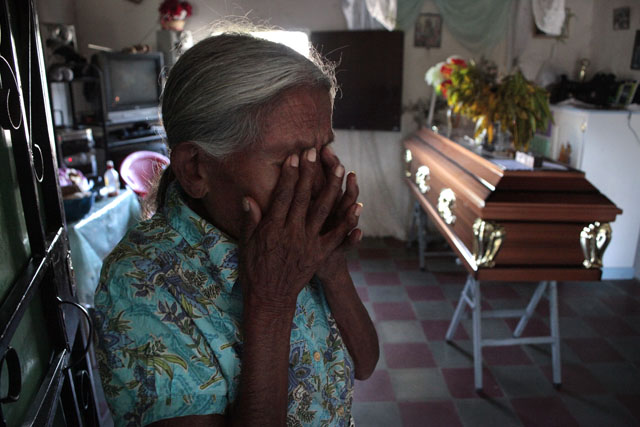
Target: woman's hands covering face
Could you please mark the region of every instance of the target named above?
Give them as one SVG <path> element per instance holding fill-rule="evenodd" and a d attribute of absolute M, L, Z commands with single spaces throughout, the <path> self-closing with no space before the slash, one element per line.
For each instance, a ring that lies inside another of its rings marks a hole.
<path fill-rule="evenodd" d="M 342 283 L 341 276 L 348 273 L 345 251 L 359 243 L 362 237 L 362 232 L 359 228 L 354 228 L 339 247 L 329 255 L 323 264 L 316 273 L 325 286 L 331 286 Z M 356 216 L 356 225 L 360 215 L 363 205 L 357 202 L 359 194 L 359 190 L 356 176 L 354 172 L 350 172 L 347 176 L 346 181 L 346 187 L 344 193 L 340 192 L 338 196 L 333 210 L 324 225 L 324 231 L 328 231 L 338 226 L 343 221 L 352 216 Z M 340 162 L 338 158 L 329 146 L 325 146 L 321 152 L 321 157 L 324 173 L 328 177 L 330 173 Z"/>
<path fill-rule="evenodd" d="M 316 272 L 326 269 L 327 261 L 335 257 L 336 251 L 357 242 L 361 235 L 359 230 L 352 231 L 357 224 L 360 206 L 354 203 L 358 193 L 354 175 L 350 173 L 345 194 L 341 191 L 344 169 L 334 154 L 325 148 L 320 157 L 313 147 L 300 156 L 292 153 L 284 164 L 268 210 L 263 214 L 255 200 L 247 196 L 243 201 L 246 215 L 240 243 L 240 281 L 242 285 L 246 308 L 280 312 L 287 312 L 294 308 L 298 294 Z M 312 203 L 311 196 L 317 161 L 322 162 L 326 178 L 325 185 Z"/>

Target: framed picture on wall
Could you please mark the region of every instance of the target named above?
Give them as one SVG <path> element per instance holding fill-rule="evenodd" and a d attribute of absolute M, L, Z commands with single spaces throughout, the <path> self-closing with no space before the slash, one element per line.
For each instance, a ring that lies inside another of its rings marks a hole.
<path fill-rule="evenodd" d="M 622 7 L 613 9 L 613 30 L 624 30 L 629 29 L 630 17 L 630 7 Z"/>
<path fill-rule="evenodd" d="M 414 42 L 414 47 L 439 48 L 441 47 L 442 29 L 442 18 L 440 14 L 430 13 L 421 13 L 418 17 L 415 25 Z"/>
<path fill-rule="evenodd" d="M 640 69 L 640 30 L 637 30 L 636 32 L 632 54 L 631 67 L 631 69 Z"/>

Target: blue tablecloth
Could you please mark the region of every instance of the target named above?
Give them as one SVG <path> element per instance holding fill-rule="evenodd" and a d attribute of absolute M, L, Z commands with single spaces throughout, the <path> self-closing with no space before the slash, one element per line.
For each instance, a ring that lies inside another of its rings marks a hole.
<path fill-rule="evenodd" d="M 98 283 L 103 260 L 122 238 L 130 227 L 140 220 L 140 207 L 137 195 L 128 188 L 117 196 L 103 199 L 95 203 L 89 213 L 82 219 L 67 225 L 72 261 L 74 269 L 79 302 L 93 306 L 94 292 Z"/>

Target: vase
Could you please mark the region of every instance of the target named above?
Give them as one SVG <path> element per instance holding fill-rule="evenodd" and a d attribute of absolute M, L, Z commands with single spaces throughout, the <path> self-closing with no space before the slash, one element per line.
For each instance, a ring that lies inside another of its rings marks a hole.
<path fill-rule="evenodd" d="M 504 152 L 509 151 L 512 147 L 512 140 L 510 132 L 507 130 L 503 130 L 500 123 L 496 123 L 494 126 L 494 139 L 493 143 L 494 147 L 494 151 L 500 152 Z"/>
<path fill-rule="evenodd" d="M 164 30 L 179 31 L 177 32 L 183 31 L 185 24 L 185 20 L 161 20 L 161 25 Z"/>
<path fill-rule="evenodd" d="M 502 130 L 500 123 L 498 122 L 493 125 L 493 140 L 489 142 L 487 131 L 483 130 L 478 136 L 475 142 L 480 144 L 488 151 L 505 154 L 512 151 L 512 140 L 510 132 L 507 130 Z"/>
<path fill-rule="evenodd" d="M 447 138 L 451 138 L 455 136 L 454 131 L 458 129 L 460 126 L 461 119 L 461 115 L 454 113 L 452 108 L 450 107 L 446 111 L 447 123 L 447 132 L 446 134 Z"/>

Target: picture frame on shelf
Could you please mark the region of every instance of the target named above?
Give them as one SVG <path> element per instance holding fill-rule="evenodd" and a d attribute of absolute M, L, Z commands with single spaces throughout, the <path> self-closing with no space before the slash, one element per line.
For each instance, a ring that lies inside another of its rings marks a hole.
<path fill-rule="evenodd" d="M 630 19 L 630 7 L 622 7 L 613 9 L 613 30 L 625 30 L 629 29 Z"/>
<path fill-rule="evenodd" d="M 442 17 L 440 14 L 432 13 L 421 13 L 418 17 L 416 21 L 414 35 L 414 47 L 440 48 L 442 40 Z"/>
<path fill-rule="evenodd" d="M 615 100 L 614 105 L 621 106 L 626 106 L 630 104 L 634 97 L 639 83 L 639 81 L 631 81 L 620 84 L 618 89 Z"/>

